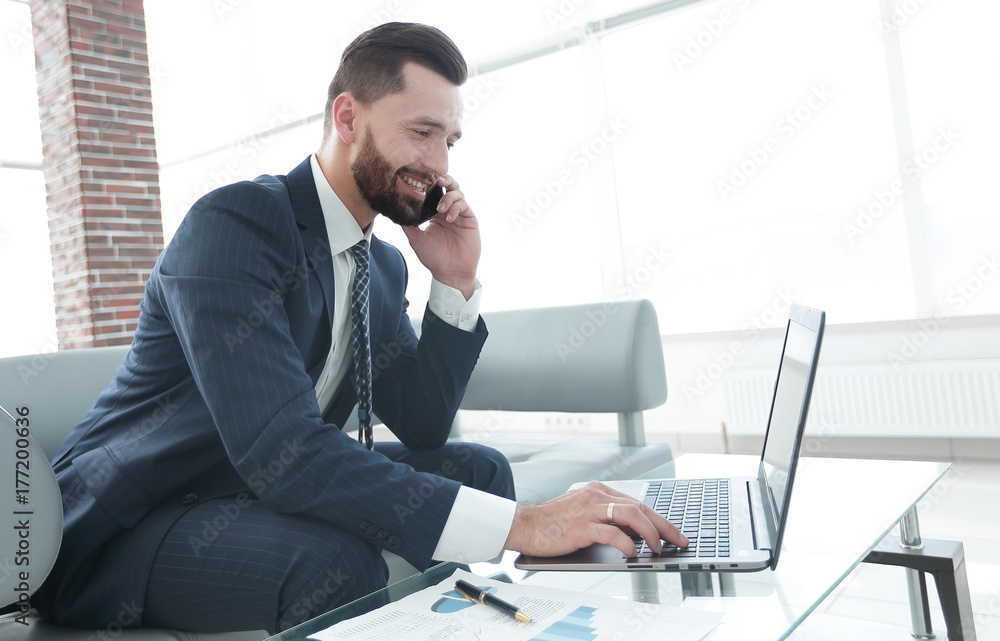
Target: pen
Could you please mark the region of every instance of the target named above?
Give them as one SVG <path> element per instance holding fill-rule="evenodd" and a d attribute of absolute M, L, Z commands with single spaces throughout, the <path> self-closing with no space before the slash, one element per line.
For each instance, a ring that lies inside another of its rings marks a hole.
<path fill-rule="evenodd" d="M 519 621 L 527 623 L 531 622 L 531 618 L 516 606 L 495 596 L 487 590 L 482 590 L 466 581 L 459 579 L 455 585 L 456 590 L 469 599 L 487 605 L 495 607 L 512 615 Z"/>

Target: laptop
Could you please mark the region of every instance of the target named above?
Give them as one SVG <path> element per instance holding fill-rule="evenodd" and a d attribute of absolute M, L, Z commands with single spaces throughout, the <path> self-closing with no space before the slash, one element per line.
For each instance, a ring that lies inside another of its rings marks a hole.
<path fill-rule="evenodd" d="M 557 558 L 520 555 L 515 562 L 516 567 L 524 570 L 595 571 L 654 570 L 676 571 L 697 570 L 732 571 L 757 571 L 776 567 L 788 513 L 793 483 L 825 326 L 825 312 L 792 304 L 783 344 L 763 448 L 756 478 L 744 476 L 704 479 L 673 478 L 607 482 L 609 486 L 645 502 L 680 528 L 691 543 L 685 550 L 666 543 L 660 554 L 654 554 L 641 539 L 636 539 L 636 555 L 628 557 L 612 545 L 596 544 Z"/>

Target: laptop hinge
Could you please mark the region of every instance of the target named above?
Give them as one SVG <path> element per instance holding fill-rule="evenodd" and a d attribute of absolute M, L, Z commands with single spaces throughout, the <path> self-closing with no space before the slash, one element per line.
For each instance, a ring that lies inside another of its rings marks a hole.
<path fill-rule="evenodd" d="M 764 505 L 764 501 L 760 491 L 759 483 L 755 480 L 749 480 L 746 484 L 751 514 L 750 515 L 755 549 L 762 550 L 764 549 L 773 551 L 773 547 L 771 539 Z"/>

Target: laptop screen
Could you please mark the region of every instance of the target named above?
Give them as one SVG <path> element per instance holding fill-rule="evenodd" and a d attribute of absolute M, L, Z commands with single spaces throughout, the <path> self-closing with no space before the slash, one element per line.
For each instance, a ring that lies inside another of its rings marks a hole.
<path fill-rule="evenodd" d="M 762 457 L 762 468 L 777 524 L 781 524 L 789 503 L 790 481 L 797 459 L 807 414 L 811 389 L 814 379 L 825 320 L 824 312 L 799 306 L 793 306 L 787 328 Z M 775 550 L 781 541 L 775 540 Z"/>

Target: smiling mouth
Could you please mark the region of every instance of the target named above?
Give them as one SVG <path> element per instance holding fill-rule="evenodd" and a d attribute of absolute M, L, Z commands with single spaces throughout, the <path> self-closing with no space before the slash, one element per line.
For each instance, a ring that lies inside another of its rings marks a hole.
<path fill-rule="evenodd" d="M 400 175 L 401 180 L 409 186 L 416 192 L 421 195 L 425 195 L 428 189 L 431 185 L 431 182 L 426 182 L 407 175 Z"/>

